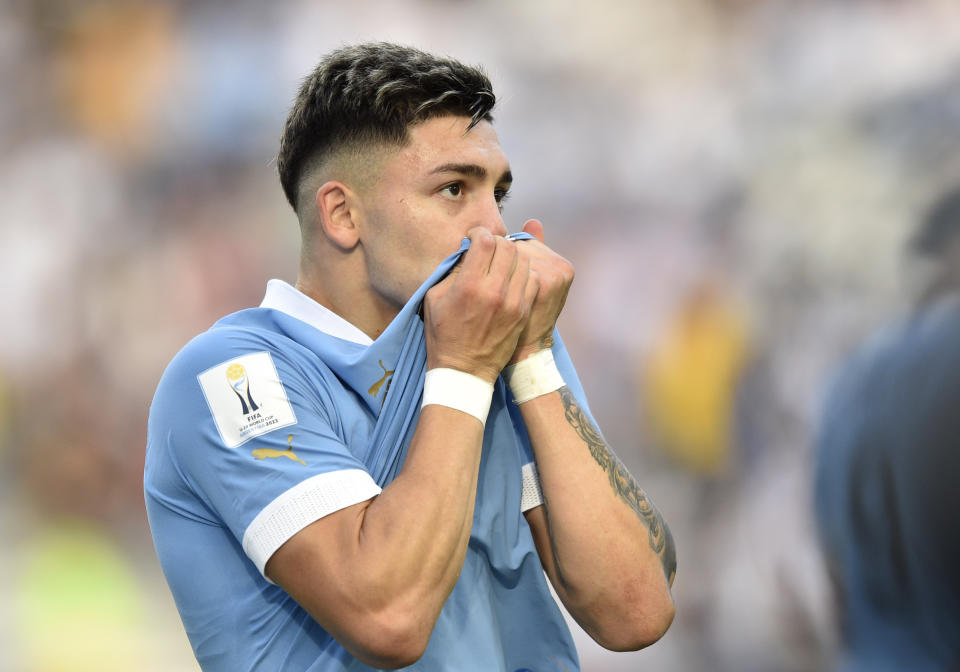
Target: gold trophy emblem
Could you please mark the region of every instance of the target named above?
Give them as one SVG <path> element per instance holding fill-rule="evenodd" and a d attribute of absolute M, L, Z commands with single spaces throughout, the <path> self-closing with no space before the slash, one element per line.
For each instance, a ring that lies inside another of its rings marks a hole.
<path fill-rule="evenodd" d="M 249 387 L 249 380 L 244 366 L 238 363 L 234 363 L 227 368 L 226 373 L 227 380 L 233 390 L 237 395 L 241 403 L 242 409 L 242 413 L 246 415 L 258 410 L 259 406 L 253 400 Z"/>

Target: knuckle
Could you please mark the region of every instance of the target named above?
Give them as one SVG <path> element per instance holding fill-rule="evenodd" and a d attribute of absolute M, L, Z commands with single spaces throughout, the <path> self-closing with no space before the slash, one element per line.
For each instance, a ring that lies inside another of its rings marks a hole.
<path fill-rule="evenodd" d="M 461 292 L 463 299 L 469 302 L 473 302 L 482 299 L 482 288 L 477 283 L 469 282 L 462 285 Z"/>
<path fill-rule="evenodd" d="M 542 284 L 545 290 L 552 293 L 560 290 L 564 288 L 564 278 L 562 274 L 556 273 L 551 273 L 543 282 Z"/>
<path fill-rule="evenodd" d="M 439 285 L 435 285 L 426 292 L 424 296 L 424 303 L 429 306 L 435 304 L 441 297 L 444 291 L 444 289 Z"/>
<path fill-rule="evenodd" d="M 457 286 L 458 293 L 461 297 L 469 301 L 476 297 L 480 289 L 476 282 L 468 280 L 464 280 Z"/>
<path fill-rule="evenodd" d="M 495 249 L 497 242 L 494 237 L 484 230 L 483 234 L 479 234 L 474 237 L 471 244 L 478 246 L 477 247 L 482 250 L 489 251 Z"/>
<path fill-rule="evenodd" d="M 529 315 L 530 311 L 530 304 L 521 298 L 516 301 L 512 308 L 513 313 L 520 322 L 525 322 Z"/>
<path fill-rule="evenodd" d="M 503 301 L 503 295 L 499 288 L 488 284 L 478 290 L 475 297 L 477 301 L 481 303 L 486 307 L 492 309 L 497 309 Z"/>

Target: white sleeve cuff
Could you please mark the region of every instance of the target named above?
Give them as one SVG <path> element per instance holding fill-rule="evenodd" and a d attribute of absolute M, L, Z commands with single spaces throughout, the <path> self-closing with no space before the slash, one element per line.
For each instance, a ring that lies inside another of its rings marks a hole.
<path fill-rule="evenodd" d="M 535 461 L 525 464 L 522 468 L 522 483 L 521 506 L 521 512 L 525 512 L 543 504 L 543 497 L 538 473 Z"/>
<path fill-rule="evenodd" d="M 242 541 L 243 549 L 262 575 L 268 560 L 281 545 L 306 526 L 325 516 L 378 495 L 382 490 L 367 472 L 359 469 L 346 469 L 316 475 L 299 483 L 283 493 L 263 508 L 246 529 Z"/>

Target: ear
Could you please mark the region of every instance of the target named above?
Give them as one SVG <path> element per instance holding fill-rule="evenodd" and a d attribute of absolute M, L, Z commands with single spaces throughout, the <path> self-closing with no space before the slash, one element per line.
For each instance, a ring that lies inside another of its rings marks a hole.
<path fill-rule="evenodd" d="M 357 215 L 356 204 L 357 195 L 344 183 L 337 181 L 328 181 L 319 188 L 315 195 L 320 224 L 325 235 L 334 245 L 344 251 L 348 251 L 354 248 L 359 241 L 359 235 L 355 220 Z"/>

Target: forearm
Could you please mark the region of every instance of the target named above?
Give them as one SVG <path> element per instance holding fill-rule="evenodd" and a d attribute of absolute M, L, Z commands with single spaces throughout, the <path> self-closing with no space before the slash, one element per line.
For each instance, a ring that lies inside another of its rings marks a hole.
<path fill-rule="evenodd" d="M 422 654 L 442 606 L 457 580 L 465 555 L 472 522 L 483 428 L 477 419 L 443 406 L 426 406 L 422 411 L 403 466 L 397 477 L 375 498 L 317 520 L 280 547 L 267 564 L 266 573 L 296 599 L 314 618 L 358 659 L 381 669 L 409 665 Z"/>
<path fill-rule="evenodd" d="M 589 633 L 607 648 L 638 648 L 660 638 L 672 619 L 673 605 L 669 590 L 677 562 L 672 537 L 659 512 L 607 445 L 567 387 L 519 405 L 537 460 L 545 506 L 528 514 L 544 565 L 565 605 Z"/>
<path fill-rule="evenodd" d="M 481 450 L 483 427 L 476 419 L 446 407 L 431 405 L 423 409 L 403 467 L 398 475 L 366 509 L 356 546 L 357 574 L 376 578 L 367 597 L 373 603 L 382 599 L 397 599 L 436 617 L 459 576 L 471 531 Z"/>

